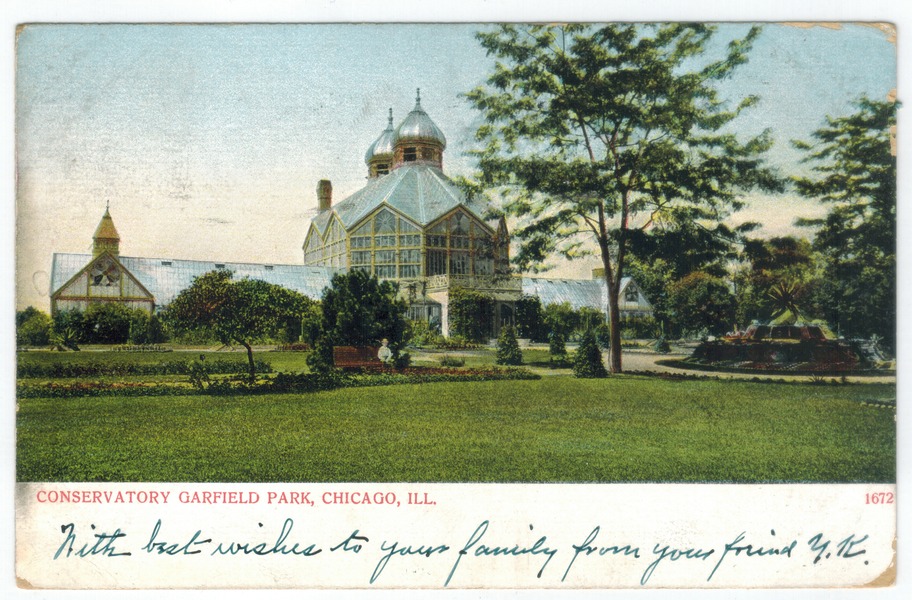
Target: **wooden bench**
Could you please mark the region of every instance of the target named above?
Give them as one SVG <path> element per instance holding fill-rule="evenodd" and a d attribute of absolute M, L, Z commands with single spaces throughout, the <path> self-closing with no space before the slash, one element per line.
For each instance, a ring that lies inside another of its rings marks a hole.
<path fill-rule="evenodd" d="M 384 365 L 378 358 L 378 347 L 363 346 L 359 347 L 351 346 L 335 346 L 333 349 L 333 363 L 336 368 L 344 369 L 381 369 Z"/>

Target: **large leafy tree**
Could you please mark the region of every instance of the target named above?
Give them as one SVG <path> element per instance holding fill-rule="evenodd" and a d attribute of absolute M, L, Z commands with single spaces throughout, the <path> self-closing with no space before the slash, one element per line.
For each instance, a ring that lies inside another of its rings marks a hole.
<path fill-rule="evenodd" d="M 735 317 L 735 300 L 725 280 L 701 271 L 696 271 L 671 284 L 669 291 L 669 305 L 673 313 L 682 325 L 682 332 L 688 334 L 698 334 L 721 335 L 730 329 Z"/>
<path fill-rule="evenodd" d="M 238 343 L 246 349 L 248 360 L 248 373 L 251 383 L 255 378 L 255 367 L 252 345 L 255 339 L 277 335 L 283 328 L 289 318 L 300 318 L 312 310 L 313 301 L 296 292 L 274 284 L 247 278 L 234 281 L 232 271 L 220 269 L 199 276 L 170 303 L 165 312 L 165 319 L 176 332 L 207 330 L 224 344 Z"/>
<path fill-rule="evenodd" d="M 399 289 L 396 283 L 382 280 L 361 270 L 354 270 L 347 273 L 334 275 L 330 285 L 324 292 L 321 303 L 322 317 L 314 350 L 308 360 L 309 367 L 318 371 L 332 367 L 332 346 L 378 346 L 383 339 L 387 339 L 394 356 L 399 357 L 406 343 L 405 334 L 407 329 L 406 302 L 398 296 Z"/>
<path fill-rule="evenodd" d="M 896 124 L 896 103 L 892 101 L 876 101 L 863 97 L 855 103 L 856 110 L 851 115 L 827 119 L 827 125 L 813 133 L 813 142 L 794 142 L 797 147 L 807 152 L 806 160 L 813 166 L 813 175 L 794 177 L 795 186 L 802 195 L 820 200 L 831 208 L 824 219 L 799 221 L 803 224 L 818 227 L 813 246 L 824 256 L 825 281 L 821 283 L 817 299 L 831 326 L 844 334 L 852 336 L 879 336 L 891 349 L 895 343 L 896 311 L 896 161 L 892 138 Z"/>
<path fill-rule="evenodd" d="M 727 278 L 730 261 L 737 257 L 737 246 L 743 242 L 742 235 L 754 227 L 752 222 L 733 229 L 722 223 L 710 227 L 698 222 L 669 222 L 664 220 L 647 231 L 634 230 L 630 232 L 630 259 L 627 270 L 643 291 L 653 308 L 653 314 L 665 336 L 678 336 L 686 331 L 695 329 L 692 324 L 684 320 L 682 312 L 672 307 L 670 293 L 672 286 L 690 274 L 700 272 L 716 278 Z"/>
<path fill-rule="evenodd" d="M 742 39 L 732 40 L 717 58 L 706 58 L 714 27 L 696 24 L 611 24 L 602 26 L 506 26 L 477 34 L 481 44 L 498 61 L 486 85 L 469 92 L 468 99 L 486 118 L 477 135 L 486 145 L 478 154 L 482 187 L 498 189 L 504 196 L 503 211 L 521 220 L 513 235 L 520 242 L 515 261 L 524 270 L 541 264 L 555 251 L 571 259 L 594 247 L 604 268 L 611 328 L 609 365 L 614 373 L 621 370 L 619 294 L 630 247 L 631 231 L 650 228 L 659 216 L 683 222 L 716 222 L 739 205 L 738 190 L 752 188 L 778 189 L 779 181 L 763 164 L 761 156 L 772 145 L 768 133 L 742 140 L 726 127 L 758 99 L 751 96 L 732 102 L 720 96 L 715 86 L 743 63 L 759 30 L 754 28 Z"/>

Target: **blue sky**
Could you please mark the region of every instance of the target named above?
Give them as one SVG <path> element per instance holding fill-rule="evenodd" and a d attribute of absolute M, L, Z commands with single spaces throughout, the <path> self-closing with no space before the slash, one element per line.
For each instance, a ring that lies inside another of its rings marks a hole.
<path fill-rule="evenodd" d="M 451 175 L 471 173 L 472 161 L 465 155 L 480 119 L 460 95 L 483 82 L 492 65 L 472 35 L 482 25 L 41 25 L 26 27 L 18 37 L 16 94 L 17 192 L 17 305 L 47 307 L 47 282 L 52 252 L 87 252 L 96 224 L 109 201 L 125 255 L 299 264 L 308 220 L 315 207 L 317 180 L 332 179 L 336 202 L 365 185 L 364 151 L 385 126 L 387 109 L 392 106 L 397 123 L 413 107 L 415 88 L 421 87 L 422 105 L 448 137 L 444 168 Z M 859 94 L 881 99 L 896 87 L 896 46 L 876 27 L 848 25 L 837 28 L 766 25 L 746 64 L 720 89 L 733 102 L 747 94 L 759 94 L 761 102 L 738 120 L 737 129 L 746 136 L 771 127 L 777 143 L 769 160 L 787 174 L 803 167 L 788 140 L 805 139 L 831 115 L 846 114 Z M 795 217 L 820 214 L 817 204 L 788 194 L 776 197 L 748 197 L 748 207 L 733 219 L 762 221 L 766 236 L 790 232 Z M 719 25 L 718 48 L 748 29 L 745 24 Z M 592 265 L 584 261 L 560 267 L 560 274 L 584 276 Z"/>

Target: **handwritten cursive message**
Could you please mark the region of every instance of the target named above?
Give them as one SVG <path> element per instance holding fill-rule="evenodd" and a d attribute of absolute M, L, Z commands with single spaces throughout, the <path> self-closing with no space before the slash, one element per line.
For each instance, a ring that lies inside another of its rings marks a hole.
<path fill-rule="evenodd" d="M 342 535 L 334 542 L 308 539 L 292 517 L 287 517 L 279 523 L 257 523 L 245 539 L 219 539 L 217 532 L 194 531 L 188 534 L 169 530 L 163 519 L 157 519 L 147 532 L 129 532 L 120 527 L 92 524 L 87 528 L 79 528 L 73 523 L 60 524 L 61 539 L 53 555 L 53 560 L 100 559 L 130 560 L 142 554 L 191 559 L 198 555 L 267 557 L 280 555 L 307 558 L 325 554 L 356 554 L 375 564 L 367 583 L 373 584 L 380 580 L 391 563 L 411 557 L 420 557 L 434 562 L 441 574 L 441 583 L 445 588 L 457 580 L 463 571 L 494 563 L 496 568 L 515 570 L 518 566 L 508 563 L 520 559 L 532 567 L 527 575 L 538 580 L 555 571 L 561 582 L 572 582 L 574 574 L 585 569 L 606 569 L 605 560 L 626 559 L 641 565 L 639 585 L 644 587 L 659 576 L 664 565 L 671 563 L 692 563 L 694 569 L 705 571 L 707 582 L 734 561 L 796 561 L 813 566 L 832 560 L 864 560 L 869 535 L 850 531 L 835 535 L 820 531 L 804 539 L 778 535 L 774 529 L 763 535 L 742 531 L 710 547 L 689 547 L 657 541 L 647 544 L 638 544 L 628 540 L 614 540 L 599 524 L 580 536 L 580 542 L 565 547 L 551 543 L 548 535 L 536 533 L 533 525 L 528 525 L 529 535 L 519 539 L 506 537 L 490 520 L 483 520 L 462 538 L 441 540 L 374 539 L 365 527 Z"/>

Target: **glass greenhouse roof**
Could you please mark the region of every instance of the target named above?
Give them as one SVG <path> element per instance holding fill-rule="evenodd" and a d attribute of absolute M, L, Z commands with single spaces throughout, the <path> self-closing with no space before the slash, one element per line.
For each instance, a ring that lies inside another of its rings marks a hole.
<path fill-rule="evenodd" d="M 425 165 L 407 165 L 396 169 L 390 173 L 371 181 L 367 186 L 333 206 L 331 210 L 323 211 L 312 220 L 322 235 L 333 212 L 339 216 L 345 228 L 349 229 L 384 203 L 421 226 L 427 225 L 460 205 L 464 206 L 482 219 L 485 206 L 467 200 L 461 190 L 437 168 Z"/>
<path fill-rule="evenodd" d="M 162 258 L 121 257 L 117 260 L 133 274 L 154 297 L 158 306 L 164 306 L 171 302 L 178 293 L 190 286 L 195 277 L 219 268 L 230 269 L 238 280 L 245 277 L 261 280 L 297 291 L 313 299 L 321 298 L 324 288 L 329 286 L 336 269 L 298 265 L 262 264 L 183 260 Z M 89 263 L 93 259 L 91 254 L 76 254 L 54 253 L 51 280 L 51 292 L 55 292 Z"/>
<path fill-rule="evenodd" d="M 522 291 L 524 295 L 537 296 L 540 300 L 543 306 L 568 302 L 574 310 L 584 307 L 590 307 L 604 312 L 607 305 L 607 293 L 604 279 L 555 279 L 531 277 L 522 277 Z M 621 294 L 632 279 L 628 277 L 624 277 L 621 283 Z"/>

